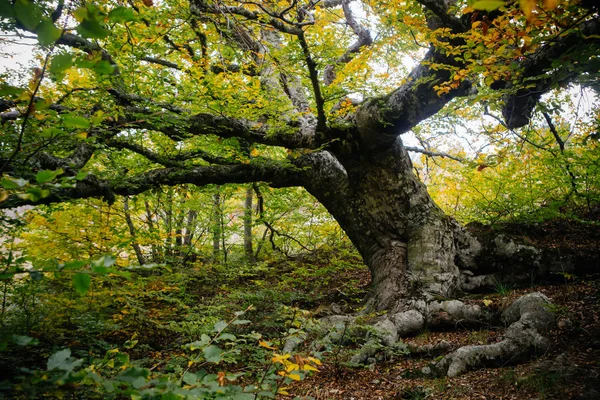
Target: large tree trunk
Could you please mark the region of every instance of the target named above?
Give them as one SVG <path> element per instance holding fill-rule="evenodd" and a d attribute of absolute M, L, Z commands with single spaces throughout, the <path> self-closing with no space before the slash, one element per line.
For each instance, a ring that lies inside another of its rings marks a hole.
<path fill-rule="evenodd" d="M 425 187 L 414 174 L 412 164 L 399 138 L 387 150 L 345 161 L 343 166 L 331 153 L 323 152 L 311 154 L 306 162 L 313 167 L 306 184 L 307 189 L 326 207 L 340 224 L 359 251 L 372 274 L 372 293 L 368 303 L 368 309 L 400 311 L 416 300 L 428 301 L 438 297 L 451 298 L 460 291 L 460 267 L 473 268 L 475 255 L 480 251 L 480 244 L 468 235 L 462 227 L 438 208 L 429 195 Z"/>

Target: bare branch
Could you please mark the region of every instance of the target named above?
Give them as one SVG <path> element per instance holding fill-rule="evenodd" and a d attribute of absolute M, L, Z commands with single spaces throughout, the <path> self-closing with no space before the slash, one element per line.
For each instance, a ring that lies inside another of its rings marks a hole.
<path fill-rule="evenodd" d="M 359 24 L 355 20 L 349 5 L 350 0 L 342 0 L 341 2 L 346 22 L 358 38 L 356 42 L 352 44 L 342 56 L 336 60 L 335 65 L 329 65 L 325 68 L 324 75 L 324 81 L 325 85 L 331 85 L 335 79 L 336 75 L 335 72 L 335 68 L 340 65 L 348 63 L 352 59 L 353 55 L 359 52 L 363 47 L 371 45 L 373 41 L 370 32 Z"/>
<path fill-rule="evenodd" d="M 553 123 L 551 118 L 547 112 L 543 112 L 542 114 L 544 117 L 548 125 L 550 130 L 559 146 L 561 153 L 564 153 L 565 148 L 565 144 L 558 133 L 554 124 Z"/>
<path fill-rule="evenodd" d="M 423 154 L 430 157 L 437 157 L 448 158 L 458 162 L 465 163 L 466 161 L 465 159 L 451 155 L 447 153 L 441 152 L 436 152 L 430 151 L 420 148 L 415 147 L 405 146 L 405 149 L 410 152 L 414 152 L 418 153 Z"/>

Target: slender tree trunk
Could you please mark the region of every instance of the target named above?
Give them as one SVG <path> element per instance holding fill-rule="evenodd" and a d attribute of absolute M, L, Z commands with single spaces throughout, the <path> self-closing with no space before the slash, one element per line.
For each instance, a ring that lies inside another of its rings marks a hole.
<path fill-rule="evenodd" d="M 252 229 L 253 221 L 252 214 L 253 216 L 253 189 L 251 185 L 246 188 L 245 204 L 244 215 L 244 247 L 246 258 L 249 262 L 254 262 L 253 241 Z"/>
<path fill-rule="evenodd" d="M 154 214 L 151 209 L 149 202 L 145 200 L 146 219 L 146 223 L 148 227 L 149 231 L 153 237 L 156 233 L 156 230 L 153 219 L 154 218 Z M 161 260 L 161 256 L 154 239 L 153 238 L 151 246 L 152 262 L 158 262 Z"/>
<path fill-rule="evenodd" d="M 219 191 L 213 195 L 212 225 L 213 247 L 213 252 L 212 256 L 213 262 L 217 262 L 220 260 L 221 256 L 220 248 L 222 231 L 221 233 L 221 197 Z"/>
<path fill-rule="evenodd" d="M 187 214 L 187 219 L 184 238 L 183 239 L 183 246 L 190 247 L 194 238 L 196 220 L 197 216 L 197 211 L 193 210 L 189 210 Z"/>
<path fill-rule="evenodd" d="M 183 233 L 185 217 L 186 213 L 182 205 L 175 223 L 175 250 L 174 252 L 177 257 L 181 257 L 183 253 Z"/>
<path fill-rule="evenodd" d="M 187 218 L 186 222 L 185 233 L 183 239 L 183 244 L 184 262 L 192 261 L 193 263 L 196 259 L 196 253 L 192 243 L 193 243 L 194 236 L 196 225 L 197 211 L 193 210 L 189 210 L 187 214 Z"/>
<path fill-rule="evenodd" d="M 125 196 L 123 202 L 124 212 L 126 221 L 130 234 L 132 238 L 132 246 L 136 255 L 139 264 L 142 265 L 146 264 L 145 257 L 144 259 L 143 253 L 139 244 L 136 239 L 136 231 L 132 220 L 130 211 L 129 206 L 129 197 Z"/>
<path fill-rule="evenodd" d="M 165 245 L 165 257 L 172 257 L 172 244 L 173 236 L 172 238 L 173 228 L 173 191 L 170 187 L 167 192 L 167 203 L 165 211 L 164 209 L 165 215 L 164 221 L 166 234 Z"/>

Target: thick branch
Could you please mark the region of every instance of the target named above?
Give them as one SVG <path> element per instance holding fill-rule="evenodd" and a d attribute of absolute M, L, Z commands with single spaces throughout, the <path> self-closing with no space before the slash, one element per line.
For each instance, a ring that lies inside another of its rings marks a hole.
<path fill-rule="evenodd" d="M 359 133 L 364 144 L 372 150 L 385 148 L 395 141 L 397 136 L 407 132 L 423 120 L 435 114 L 447 103 L 455 97 L 468 94 L 470 83 L 466 81 L 457 89 L 453 90 L 446 94 L 438 95 L 432 86 L 449 80 L 451 75 L 448 69 L 438 67 L 442 65 L 455 65 L 455 61 L 447 58 L 435 49 L 430 49 L 418 67 L 412 70 L 405 84 L 401 86 L 386 96 L 370 99 L 364 102 L 357 111 L 356 118 Z"/>
<path fill-rule="evenodd" d="M 506 97 L 503 115 L 508 128 L 518 128 L 528 124 L 535 106 L 543 94 L 557 85 L 572 80 L 578 73 L 572 71 L 573 65 L 570 60 L 576 61 L 580 55 L 577 51 L 591 44 L 596 46 L 600 44 L 600 21 L 597 18 L 583 22 L 575 27 L 572 32 L 563 36 L 559 36 L 542 47 L 532 55 L 522 62 L 520 78 L 522 83 L 530 83 L 533 87 L 523 88 Z M 560 66 L 552 66 L 554 60 L 561 60 Z"/>
<path fill-rule="evenodd" d="M 167 115 L 163 113 L 151 115 L 141 120 L 139 115 L 132 113 L 126 120 L 118 122 L 124 127 L 152 130 L 162 132 L 174 140 L 179 141 L 191 136 L 212 134 L 224 138 L 241 138 L 253 143 L 292 148 L 300 148 L 315 149 L 323 145 L 314 138 L 301 133 L 296 129 L 292 132 L 270 133 L 265 126 L 242 120 L 209 114 L 199 114 L 190 117 L 174 115 Z"/>
<path fill-rule="evenodd" d="M 181 167 L 157 169 L 129 177 L 117 178 L 113 181 L 101 179 L 93 175 L 89 175 L 84 179 L 77 182 L 73 188 L 52 188 L 50 195 L 37 202 L 21 198 L 15 194 L 10 196 L 4 201 L 0 203 L 0 209 L 12 208 L 25 205 L 33 205 L 48 204 L 70 200 L 95 197 L 104 199 L 109 202 L 113 202 L 116 195 L 126 196 L 139 194 L 159 186 L 173 186 L 183 184 L 193 184 L 197 186 L 202 186 L 210 184 L 245 183 L 262 181 L 267 182 L 274 187 L 288 187 L 301 185 L 303 174 L 301 170 L 291 165 L 280 163 L 267 163 L 263 162 L 259 163 L 244 164 L 223 166 L 199 166 L 183 170 Z"/>
<path fill-rule="evenodd" d="M 214 156 L 204 151 L 199 149 L 191 151 L 181 152 L 173 156 L 162 155 L 152 151 L 140 145 L 118 138 L 113 138 L 106 141 L 105 143 L 110 147 L 118 149 L 126 149 L 141 155 L 152 162 L 168 167 L 184 167 L 185 165 L 184 161 L 194 159 L 200 158 L 208 162 L 218 164 L 231 164 L 233 161 L 220 157 Z"/>

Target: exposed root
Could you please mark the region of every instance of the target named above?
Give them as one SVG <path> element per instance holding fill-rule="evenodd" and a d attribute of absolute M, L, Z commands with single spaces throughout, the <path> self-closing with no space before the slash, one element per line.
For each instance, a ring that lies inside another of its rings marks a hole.
<path fill-rule="evenodd" d="M 454 377 L 472 369 L 487 366 L 500 366 L 525 360 L 536 354 L 540 354 L 549 349 L 550 341 L 543 335 L 555 326 L 555 315 L 549 309 L 550 302 L 547 297 L 540 293 L 531 293 L 521 297 L 505 310 L 502 316 L 502 320 L 508 327 L 502 341 L 490 345 L 468 346 L 460 348 L 437 363 L 425 368 L 423 372 Z"/>
<path fill-rule="evenodd" d="M 318 347 L 322 347 L 328 344 L 342 344 L 358 337 L 367 339 L 357 354 L 351 358 L 350 363 L 355 365 L 375 363 L 387 351 L 436 356 L 450 350 L 452 344 L 445 342 L 417 347 L 407 345 L 399 341 L 399 338 L 421 332 L 426 326 L 441 327 L 496 325 L 500 322 L 498 317 L 490 308 L 474 304 L 466 304 L 457 300 L 424 303 L 417 301 L 412 304 L 415 309 L 384 316 L 368 328 L 356 324 L 357 317 L 343 316 L 330 316 L 321 321 L 327 328 L 328 334 L 319 342 Z M 513 302 L 502 314 L 500 320 L 507 327 L 502 341 L 490 345 L 468 346 L 462 347 L 430 366 L 425 368 L 423 372 L 430 375 L 446 375 L 453 377 L 475 368 L 487 366 L 498 366 L 522 361 L 547 350 L 551 343 L 544 335 L 555 326 L 555 314 L 549 309 L 550 301 L 542 293 L 530 293 Z"/>

